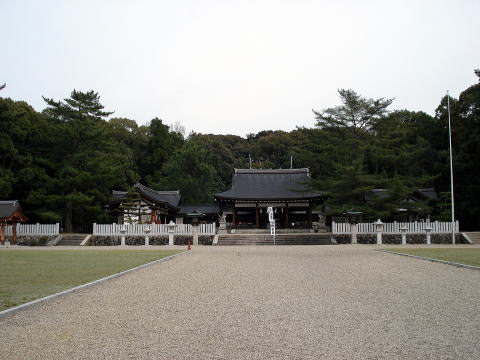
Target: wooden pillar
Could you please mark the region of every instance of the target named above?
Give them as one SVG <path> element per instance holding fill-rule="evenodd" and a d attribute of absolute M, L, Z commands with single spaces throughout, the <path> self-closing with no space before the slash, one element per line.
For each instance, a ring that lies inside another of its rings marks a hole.
<path fill-rule="evenodd" d="M 235 206 L 235 204 L 232 211 L 233 223 L 233 224 L 235 227 L 238 223 L 237 218 L 237 212 Z"/>
<path fill-rule="evenodd" d="M 5 243 L 5 223 L 2 223 L 1 226 L 0 237 L 0 241 L 1 245 L 4 245 Z"/>
<path fill-rule="evenodd" d="M 12 227 L 12 245 L 16 245 L 17 243 L 17 229 L 16 224 L 17 226 L 16 222 L 13 222 Z"/>
<path fill-rule="evenodd" d="M 258 206 L 258 201 L 256 204 L 256 229 L 259 229 L 260 227 L 260 210 Z"/>
<path fill-rule="evenodd" d="M 288 213 L 288 203 L 286 203 L 286 205 L 284 209 L 285 212 L 284 217 L 285 225 L 285 229 L 288 229 L 289 224 Z"/>

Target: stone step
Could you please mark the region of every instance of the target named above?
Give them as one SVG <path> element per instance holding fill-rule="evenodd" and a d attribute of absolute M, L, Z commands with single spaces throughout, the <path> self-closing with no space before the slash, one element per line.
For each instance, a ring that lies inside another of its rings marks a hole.
<path fill-rule="evenodd" d="M 79 246 L 81 243 L 89 234 L 64 234 L 60 235 L 62 236 L 61 240 L 55 245 L 60 246 Z"/>
<path fill-rule="evenodd" d="M 480 232 L 466 232 L 465 234 L 467 235 L 472 242 L 472 244 L 480 244 Z"/>
<path fill-rule="evenodd" d="M 330 234 L 320 234 L 280 234 L 276 236 L 275 243 L 277 245 L 324 245 L 331 244 Z M 236 245 L 273 245 L 273 239 L 271 235 L 255 234 L 250 235 L 242 234 L 223 234 L 219 236 L 217 245 L 221 246 Z"/>

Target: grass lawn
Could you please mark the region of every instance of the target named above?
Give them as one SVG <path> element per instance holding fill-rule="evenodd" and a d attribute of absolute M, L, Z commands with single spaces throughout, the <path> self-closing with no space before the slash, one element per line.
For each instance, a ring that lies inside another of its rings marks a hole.
<path fill-rule="evenodd" d="M 0 311 L 20 304 L 89 282 L 180 252 L 173 250 L 38 250 L 11 250 L 7 251 L 0 251 Z"/>
<path fill-rule="evenodd" d="M 480 266 L 480 248 L 420 248 L 416 249 L 388 249 L 392 251 L 430 258 L 447 261 L 476 266 Z"/>

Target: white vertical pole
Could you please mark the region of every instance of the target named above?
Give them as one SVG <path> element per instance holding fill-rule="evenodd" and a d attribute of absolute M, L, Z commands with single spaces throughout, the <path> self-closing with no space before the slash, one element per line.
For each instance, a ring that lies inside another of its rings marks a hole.
<path fill-rule="evenodd" d="M 450 106 L 449 99 L 449 92 L 447 89 L 447 107 L 448 115 L 449 137 L 449 142 L 450 164 L 450 170 L 451 192 L 451 201 L 452 235 L 452 244 L 455 244 L 455 227 L 454 204 L 454 198 L 453 175 L 453 168 L 452 151 L 451 128 Z"/>

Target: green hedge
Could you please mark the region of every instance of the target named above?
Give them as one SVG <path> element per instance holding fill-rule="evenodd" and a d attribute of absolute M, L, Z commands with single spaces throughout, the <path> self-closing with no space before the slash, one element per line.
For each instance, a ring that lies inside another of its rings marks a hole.
<path fill-rule="evenodd" d="M 432 244 L 451 244 L 453 235 L 445 233 L 446 234 L 431 234 L 431 240 Z M 382 244 L 401 244 L 402 234 L 382 234 Z M 407 234 L 406 236 L 407 244 L 426 244 L 426 234 Z M 376 244 L 377 240 L 376 234 L 357 234 L 357 242 L 360 244 Z M 351 235 L 347 234 L 337 234 L 332 236 L 338 244 L 351 244 Z M 468 244 L 465 238 L 460 234 L 456 234 L 456 244 Z"/>
<path fill-rule="evenodd" d="M 120 245 L 121 237 L 119 236 L 91 236 L 87 244 L 87 245 L 92 246 L 115 246 Z M 145 244 L 145 236 L 125 236 L 125 244 L 132 246 L 139 246 Z M 160 236 L 151 236 L 149 240 L 150 245 L 168 245 L 168 241 L 169 239 L 168 235 L 164 235 Z M 192 236 L 179 235 L 174 237 L 174 245 L 187 245 L 188 239 L 190 239 L 191 244 L 193 240 Z M 199 238 L 199 245 L 212 245 L 214 236 L 212 235 L 200 235 Z"/>
<path fill-rule="evenodd" d="M 17 236 L 17 245 L 22 246 L 46 246 L 49 241 L 57 237 L 55 236 Z M 13 240 L 12 236 L 7 236 L 5 240 L 9 241 L 11 245 Z"/>

